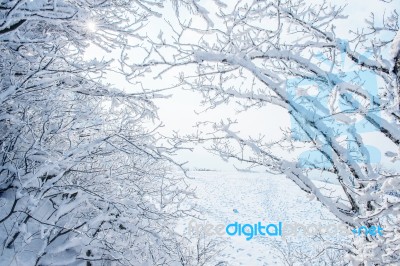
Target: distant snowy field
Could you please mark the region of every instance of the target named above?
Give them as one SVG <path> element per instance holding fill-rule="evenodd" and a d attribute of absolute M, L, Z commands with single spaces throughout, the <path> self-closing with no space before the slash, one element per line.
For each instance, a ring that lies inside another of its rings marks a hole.
<path fill-rule="evenodd" d="M 302 254 L 312 255 L 319 252 L 323 245 L 319 238 L 313 236 L 312 229 L 308 235 L 301 232 L 285 237 L 285 228 L 295 223 L 320 226 L 326 225 L 340 227 L 341 223 L 316 200 L 308 197 L 306 193 L 302 191 L 291 181 L 283 176 L 276 176 L 265 173 L 248 173 L 234 172 L 192 171 L 188 174 L 195 178 L 188 182 L 196 188 L 196 194 L 198 198 L 193 200 L 192 204 L 200 210 L 204 219 L 203 224 L 210 224 L 214 226 L 221 224 L 225 226 L 236 221 L 242 224 L 248 223 L 253 224 L 258 222 L 269 223 L 277 223 L 281 221 L 283 225 L 283 237 L 277 236 L 256 236 L 247 242 L 244 236 L 229 236 L 225 233 L 219 238 L 224 240 L 223 250 L 216 259 L 223 265 L 283 265 L 284 257 L 302 256 Z M 351 230 L 342 227 L 334 233 L 326 233 L 321 235 L 327 240 L 342 243 L 352 235 Z M 186 219 L 177 229 L 178 232 L 188 235 L 190 219 Z M 336 189 L 335 185 L 330 184 L 326 189 Z M 195 224 L 201 224 L 201 221 L 192 222 L 192 232 Z M 208 235 L 208 239 L 217 238 L 216 234 Z"/>

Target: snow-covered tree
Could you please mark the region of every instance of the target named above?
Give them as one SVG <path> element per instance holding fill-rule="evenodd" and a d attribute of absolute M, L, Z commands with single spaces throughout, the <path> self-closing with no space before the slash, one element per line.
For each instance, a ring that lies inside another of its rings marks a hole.
<path fill-rule="evenodd" d="M 209 109 L 231 102 L 239 103 L 242 111 L 271 105 L 285 109 L 290 116 L 291 125 L 282 131 L 282 140 L 269 142 L 266 134 L 257 138 L 244 136 L 236 128 L 236 121 L 232 119 L 215 123 L 200 123 L 202 134 L 190 137 L 192 141 L 213 141 L 212 150 L 227 159 L 232 158 L 248 163 L 253 167 L 264 167 L 271 173 L 284 174 L 306 192 L 313 195 L 339 219 L 349 226 L 348 235 L 354 227 L 380 225 L 384 230 L 383 236 L 355 237 L 353 245 L 341 247 L 349 254 L 348 260 L 358 264 L 382 264 L 399 262 L 400 199 L 399 195 L 400 177 L 398 148 L 400 143 L 399 76 L 399 16 L 396 10 L 386 11 L 383 17 L 377 17 L 372 10 L 363 28 L 347 33 L 348 29 L 336 28 L 341 19 L 351 25 L 352 18 L 344 15 L 343 8 L 324 1 L 309 2 L 301 0 L 258 1 L 244 0 L 224 5 L 219 1 L 209 2 L 207 10 L 201 10 L 213 23 L 203 23 L 195 17 L 170 21 L 172 39 L 161 35 L 156 39 L 152 39 L 153 44 L 142 64 L 132 65 L 133 73 L 143 72 L 143 68 L 151 68 L 163 75 L 173 68 L 181 71 L 177 85 L 188 87 L 201 93 Z M 320 186 L 312 180 L 316 175 L 339 185 L 340 191 L 333 191 Z M 165 50 L 169 51 L 169 56 L 162 56 Z M 385 144 L 377 147 L 380 142 Z"/>
<path fill-rule="evenodd" d="M 115 68 L 109 60 L 89 59 L 92 47 L 100 47 L 104 53 L 124 48 L 141 39 L 139 32 L 150 16 L 159 16 L 158 10 L 162 7 L 162 1 L 131 1 L 109 0 L 78 1 L 72 0 L 12 0 L 0 2 L 0 220 L 0 260 L 2 265 L 113 265 L 164 265 L 181 264 L 184 259 L 178 251 L 181 240 L 173 231 L 175 221 L 189 210 L 181 202 L 190 194 L 181 179 L 172 174 L 170 170 L 174 163 L 168 155 L 177 148 L 169 145 L 153 128 L 142 126 L 158 118 L 152 101 L 156 94 L 132 88 L 128 91 L 116 88 L 104 82 L 105 75 Z"/>

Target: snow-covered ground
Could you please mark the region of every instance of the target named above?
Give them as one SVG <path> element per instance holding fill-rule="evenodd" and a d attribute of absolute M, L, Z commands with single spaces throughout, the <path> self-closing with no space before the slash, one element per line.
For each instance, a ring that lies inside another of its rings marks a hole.
<path fill-rule="evenodd" d="M 196 188 L 197 199 L 192 200 L 202 214 L 203 222 L 189 219 L 185 220 L 177 230 L 186 234 L 195 230 L 196 226 L 203 224 L 209 228 L 208 239 L 219 238 L 223 240 L 223 250 L 218 256 L 218 261 L 224 261 L 228 265 L 283 265 L 282 257 L 290 257 L 315 254 L 321 249 L 323 244 L 317 238 L 313 237 L 312 228 L 305 228 L 312 233 L 305 233 L 301 230 L 297 233 L 292 233 L 288 235 L 295 223 L 322 227 L 328 224 L 330 229 L 335 229 L 336 233 L 322 232 L 321 236 L 327 240 L 342 242 L 352 235 L 350 229 L 346 228 L 316 200 L 309 197 L 291 181 L 283 176 L 275 176 L 264 173 L 247 173 L 235 172 L 193 171 L 188 174 L 195 178 L 189 182 Z M 244 236 L 229 236 L 224 232 L 227 225 L 235 222 L 254 224 L 260 222 L 265 224 L 282 222 L 282 236 L 256 236 L 247 241 Z M 218 236 L 215 232 L 215 228 L 219 225 L 223 226 L 222 235 Z M 330 185 L 333 189 L 336 185 Z M 291 252 L 291 256 L 286 255 Z"/>

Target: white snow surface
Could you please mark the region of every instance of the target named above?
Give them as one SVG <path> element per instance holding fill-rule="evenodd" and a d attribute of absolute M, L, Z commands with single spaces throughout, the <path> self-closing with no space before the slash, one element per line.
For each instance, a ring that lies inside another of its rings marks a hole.
<path fill-rule="evenodd" d="M 195 178 L 189 182 L 197 188 L 196 192 L 197 198 L 192 203 L 202 212 L 203 224 L 210 224 L 215 226 L 219 224 L 227 225 L 236 221 L 241 224 L 262 222 L 266 224 L 282 222 L 283 226 L 282 232 L 285 236 L 285 226 L 291 225 L 295 223 L 303 223 L 307 225 L 330 225 L 342 228 L 345 226 L 340 222 L 319 202 L 314 198 L 309 196 L 290 180 L 281 175 L 274 176 L 266 173 L 234 172 L 193 171 L 188 174 Z M 308 236 L 300 233 L 294 236 L 281 237 L 277 236 L 256 236 L 247 242 L 244 236 L 229 236 L 225 233 L 218 238 L 224 241 L 223 250 L 217 257 L 217 262 L 224 262 L 219 265 L 283 265 L 282 256 L 277 247 L 285 252 L 296 247 L 309 254 L 315 252 L 321 243 L 312 238 L 312 234 Z M 343 243 L 353 235 L 348 227 L 336 234 L 323 236 L 331 241 Z M 178 233 L 188 234 L 191 218 L 183 221 L 177 229 Z M 319 181 L 314 181 L 317 186 L 324 186 L 328 189 L 339 190 L 337 185 L 323 183 Z M 218 236 L 214 234 L 209 236 L 209 240 Z M 196 222 L 201 225 L 201 220 Z"/>

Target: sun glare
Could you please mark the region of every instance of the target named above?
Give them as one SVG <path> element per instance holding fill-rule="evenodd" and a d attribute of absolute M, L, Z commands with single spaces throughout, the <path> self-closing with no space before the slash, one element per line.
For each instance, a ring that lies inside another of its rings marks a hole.
<path fill-rule="evenodd" d="M 97 29 L 97 25 L 95 21 L 89 20 L 91 21 L 87 21 L 86 26 L 87 29 L 91 32 L 95 32 Z"/>

